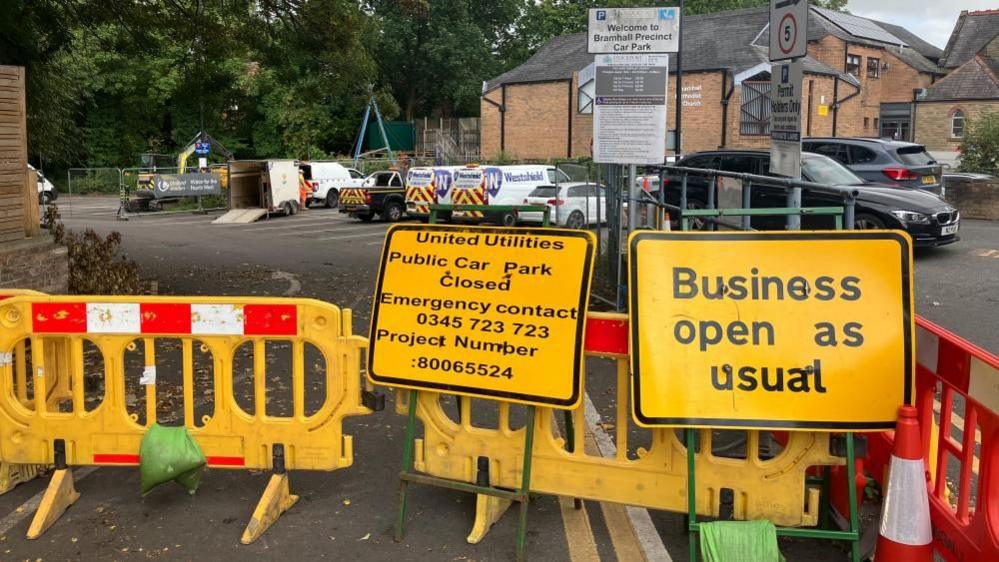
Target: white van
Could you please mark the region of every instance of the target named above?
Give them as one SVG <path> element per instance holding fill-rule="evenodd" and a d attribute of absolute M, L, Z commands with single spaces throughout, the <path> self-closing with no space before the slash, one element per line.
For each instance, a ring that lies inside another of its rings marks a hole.
<path fill-rule="evenodd" d="M 340 190 L 344 188 L 356 188 L 361 187 L 365 178 L 363 174 L 356 169 L 348 168 L 337 162 L 316 162 L 304 162 L 299 165 L 305 179 L 313 185 L 313 195 L 306 200 L 308 205 L 318 202 L 322 203 L 328 208 L 334 208 L 338 206 Z"/>
<path fill-rule="evenodd" d="M 35 170 L 37 174 L 37 188 L 40 204 L 48 204 L 57 199 L 58 197 L 58 192 L 52 183 L 44 176 L 43 172 L 36 170 L 30 163 L 27 167 L 31 170 Z"/>
<path fill-rule="evenodd" d="M 538 165 L 486 166 L 481 167 L 483 178 L 483 187 L 477 188 L 472 186 L 473 180 L 459 182 L 463 173 L 461 168 L 453 183 L 451 200 L 451 204 L 485 204 L 491 206 L 523 205 L 523 202 L 537 186 L 571 182 L 571 178 L 564 172 L 552 166 Z M 486 212 L 481 218 L 478 213 L 461 214 L 455 213 L 455 218 L 476 219 L 510 227 L 519 220 L 515 213 L 508 211 L 492 213 Z M 477 166 L 471 165 L 462 170 L 474 170 Z M 459 188 L 465 192 L 458 194 Z"/>
<path fill-rule="evenodd" d="M 414 167 L 408 171 L 406 183 L 406 203 L 408 215 L 426 221 L 429 217 L 429 204 L 450 204 L 451 189 L 455 173 L 461 167 L 451 166 L 439 166 L 437 167 Z M 446 220 L 447 216 L 440 217 Z"/>

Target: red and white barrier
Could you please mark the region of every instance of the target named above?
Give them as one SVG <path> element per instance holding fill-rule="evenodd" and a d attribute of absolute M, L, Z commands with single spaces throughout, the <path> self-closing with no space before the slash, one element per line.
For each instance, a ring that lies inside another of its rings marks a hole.
<path fill-rule="evenodd" d="M 297 306 L 289 304 L 235 304 L 118 302 L 112 303 L 37 302 L 32 304 L 33 329 L 38 333 L 148 334 L 194 335 L 281 336 L 294 336 L 298 334 Z"/>
<path fill-rule="evenodd" d="M 919 453 L 929 469 L 928 493 L 934 552 L 949 562 L 971 562 L 999 560 L 999 358 L 935 324 L 917 316 L 916 405 L 920 430 Z M 885 488 L 887 469 L 896 437 L 894 431 L 870 435 L 867 471 Z"/>

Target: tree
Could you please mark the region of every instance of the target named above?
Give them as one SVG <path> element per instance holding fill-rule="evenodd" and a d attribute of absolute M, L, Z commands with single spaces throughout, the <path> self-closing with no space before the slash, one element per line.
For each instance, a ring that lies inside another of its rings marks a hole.
<path fill-rule="evenodd" d="M 960 170 L 970 172 L 983 172 L 999 176 L 999 111 L 992 111 L 982 115 L 972 121 L 966 122 L 964 135 L 960 149 L 961 153 Z"/>
<path fill-rule="evenodd" d="M 515 64 L 523 61 L 517 55 L 515 22 L 528 3 L 523 0 L 493 0 L 486 2 L 471 0 L 371 0 L 367 6 L 380 26 L 375 48 L 382 82 L 389 88 L 399 103 L 405 118 L 411 119 L 419 115 L 437 114 L 446 115 L 477 115 L 482 82 L 504 70 L 505 57 L 512 57 Z"/>

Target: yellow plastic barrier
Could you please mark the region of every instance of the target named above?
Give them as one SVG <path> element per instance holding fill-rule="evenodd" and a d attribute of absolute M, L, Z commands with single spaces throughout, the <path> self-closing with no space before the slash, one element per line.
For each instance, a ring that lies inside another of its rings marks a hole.
<path fill-rule="evenodd" d="M 360 360 L 368 340 L 351 334 L 351 312 L 319 301 L 299 299 L 124 297 L 60 297 L 28 295 L 0 300 L 0 352 L 17 358 L 0 366 L 0 459 L 13 464 L 55 464 L 57 469 L 27 535 L 36 539 L 77 497 L 68 465 L 138 465 L 140 443 L 147 428 L 157 421 L 170 424 L 169 406 L 183 403 L 174 425 L 184 424 L 201 447 L 211 468 L 274 469 L 274 474 L 241 540 L 249 544 L 298 499 L 289 492 L 286 469 L 333 470 L 353 464 L 352 438 L 341 430 L 344 417 L 373 413 L 377 401 L 361 387 Z M 291 394 L 290 412 L 274 412 L 279 404 L 270 396 L 278 391 Z M 270 356 L 285 351 L 288 361 L 280 364 Z M 181 396 L 158 391 L 179 386 Z M 173 344 L 172 352 L 156 353 Z"/>
<path fill-rule="evenodd" d="M 668 429 L 651 429 L 652 440 L 649 449 L 638 447 L 633 458 L 629 458 L 628 425 L 630 421 L 626 315 L 590 313 L 587 321 L 586 356 L 612 358 L 617 365 L 615 434 L 616 456 L 609 459 L 584 452 L 585 404 L 570 412 L 572 435 L 561 437 L 553 409 L 540 409 L 536 419 L 531 491 L 678 512 L 687 512 L 686 449 L 675 431 Z M 737 519 L 768 519 L 780 526 L 810 526 L 818 524 L 820 508 L 820 486 L 806 484 L 806 472 L 809 466 L 845 464 L 843 458 L 831 455 L 829 433 L 792 432 L 784 448 L 772 458 L 759 458 L 760 431 L 747 431 L 744 459 L 714 456 L 712 432 L 701 431 L 696 465 L 698 514 L 719 517 L 724 489 L 732 490 L 732 515 Z M 476 483 L 480 457 L 488 458 L 490 485 L 515 489 L 520 485 L 525 428 L 510 428 L 510 403 L 461 399 L 459 422 L 442 409 L 440 393 L 419 392 L 417 415 L 424 424 L 424 438 L 416 440 L 415 469 L 432 476 Z M 510 503 L 479 495 L 475 522 L 468 542 L 478 542 Z M 498 409 L 498 426 L 490 428 L 473 423 L 473 409 L 480 405 Z M 397 413 L 407 413 L 409 391 L 399 391 L 396 403 Z"/>
<path fill-rule="evenodd" d="M 19 484 L 32 480 L 45 470 L 46 464 L 15 464 L 4 461 L 0 453 L 0 495 L 7 493 Z M 13 289 L 0 289 L 0 301 L 23 295 L 43 295 L 43 293 L 31 290 Z M 8 362 L 23 361 L 24 352 L 23 347 L 11 353 L 0 352 L 0 366 Z M 50 403 L 53 404 L 66 397 L 50 393 Z M 57 388 L 63 385 L 53 385 Z"/>

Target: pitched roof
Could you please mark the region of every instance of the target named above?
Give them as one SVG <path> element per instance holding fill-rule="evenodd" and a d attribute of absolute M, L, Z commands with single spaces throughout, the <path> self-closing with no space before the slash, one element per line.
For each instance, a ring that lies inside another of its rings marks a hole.
<path fill-rule="evenodd" d="M 913 49 L 918 53 L 933 63 L 938 63 L 944 51 L 938 47 L 927 42 L 919 36 L 900 26 L 875 20 L 871 20 L 879 26 L 907 43 Z"/>
<path fill-rule="evenodd" d="M 972 58 L 926 90 L 925 94 L 919 101 L 939 101 L 985 99 L 999 99 L 999 56 L 999 36 L 989 43 L 996 46 L 990 48 L 986 46 Z"/>
<path fill-rule="evenodd" d="M 683 57 L 682 64 L 684 72 L 729 69 L 738 72 L 768 61 L 767 47 L 758 41 L 769 20 L 768 6 L 740 10 L 687 16 L 683 19 L 684 29 L 682 40 Z M 571 79 L 572 73 L 581 70 L 594 61 L 594 55 L 587 53 L 587 33 L 577 33 L 553 38 L 523 64 L 488 81 L 483 91 L 489 91 L 503 84 Z M 839 75 L 845 81 L 850 77 L 811 57 L 806 57 L 803 62 L 805 71 L 817 74 Z M 670 71 L 676 70 L 676 56 L 670 56 Z M 725 42 L 719 41 L 718 37 L 725 37 Z"/>
<path fill-rule="evenodd" d="M 973 12 L 962 11 L 945 48 L 939 65 L 946 68 L 955 68 L 964 64 L 973 58 L 987 44 L 999 34 L 999 10 L 985 10 Z"/>
<path fill-rule="evenodd" d="M 768 62 L 768 45 L 769 9 L 767 5 L 739 10 L 684 16 L 682 44 L 683 56 L 682 64 L 684 72 L 728 69 L 737 73 Z M 593 62 L 594 55 L 588 54 L 586 33 L 577 33 L 553 38 L 524 63 L 486 82 L 484 92 L 492 90 L 503 84 L 566 80 Z M 892 50 L 901 59 L 921 72 L 944 74 L 933 61 L 927 58 L 926 54 L 939 56 L 939 50 L 900 27 L 874 22 L 911 45 L 900 52 L 896 45 Z M 887 48 L 887 44 L 855 36 L 832 24 L 814 8 L 809 12 L 808 41 L 817 41 L 831 34 L 845 41 L 878 47 Z M 812 57 L 804 57 L 804 71 L 814 74 L 835 75 L 846 81 L 857 84 L 853 77 Z M 670 70 L 675 71 L 676 56 L 670 56 Z"/>

